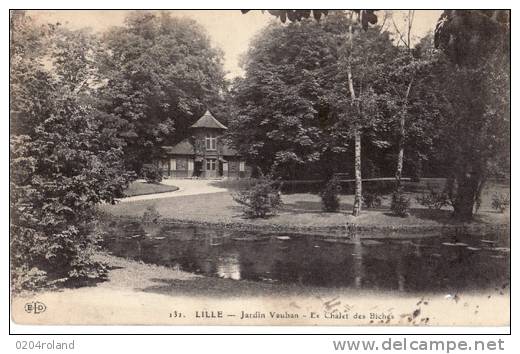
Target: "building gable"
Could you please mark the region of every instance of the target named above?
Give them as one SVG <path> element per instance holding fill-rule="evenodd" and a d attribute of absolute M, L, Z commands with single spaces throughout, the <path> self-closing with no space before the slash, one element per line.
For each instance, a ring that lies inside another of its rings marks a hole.
<path fill-rule="evenodd" d="M 202 117 L 197 120 L 190 128 L 203 128 L 212 129 L 227 130 L 228 128 L 221 123 L 213 116 L 209 110 L 207 110 Z"/>

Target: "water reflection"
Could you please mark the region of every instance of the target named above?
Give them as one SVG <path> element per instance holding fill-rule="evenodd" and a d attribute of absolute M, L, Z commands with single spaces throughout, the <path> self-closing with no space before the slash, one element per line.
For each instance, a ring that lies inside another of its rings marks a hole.
<path fill-rule="evenodd" d="M 240 264 L 238 258 L 238 254 L 234 254 L 230 255 L 224 256 L 218 258 L 217 266 L 217 270 L 216 272 L 219 277 L 237 280 L 240 280 Z"/>
<path fill-rule="evenodd" d="M 127 257 L 149 263 L 159 264 L 201 274 L 236 280 L 242 279 L 275 283 L 296 283 L 306 285 L 332 287 L 347 287 L 359 289 L 379 289 L 405 292 L 424 291 L 454 292 L 467 289 L 480 289 L 497 287 L 509 283 L 509 235 L 488 235 L 484 238 L 467 235 L 461 235 L 400 240 L 396 239 L 372 240 L 346 239 L 317 236 L 301 236 L 243 232 L 192 227 L 144 225 L 129 222 L 107 225 L 106 247 L 115 255 Z"/>

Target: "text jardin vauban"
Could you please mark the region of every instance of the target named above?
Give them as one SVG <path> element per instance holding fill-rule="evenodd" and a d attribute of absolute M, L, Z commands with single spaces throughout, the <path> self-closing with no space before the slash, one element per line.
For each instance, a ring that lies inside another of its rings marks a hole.
<path fill-rule="evenodd" d="M 252 312 L 241 311 L 239 316 L 232 314 L 226 314 L 222 311 L 195 311 L 195 317 L 200 318 L 215 319 L 227 317 L 239 317 L 239 319 L 263 319 L 267 318 L 276 319 L 297 319 L 303 317 L 308 317 L 312 319 L 324 318 L 327 319 L 372 319 L 370 320 L 394 319 L 393 315 L 389 315 L 378 313 L 371 313 L 368 315 L 360 314 L 356 313 L 352 315 L 347 313 L 333 312 L 326 312 L 321 315 L 315 312 L 310 312 L 309 316 L 296 313 L 286 312 L 275 312 L 277 311 L 262 312 L 258 311 Z"/>

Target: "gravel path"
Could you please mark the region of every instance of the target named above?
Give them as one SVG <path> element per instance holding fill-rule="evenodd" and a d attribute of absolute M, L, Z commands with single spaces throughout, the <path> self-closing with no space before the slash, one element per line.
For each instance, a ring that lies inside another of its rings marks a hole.
<path fill-rule="evenodd" d="M 120 199 L 120 203 L 167 198 L 191 195 L 196 195 L 213 193 L 226 192 L 226 188 L 217 187 L 212 184 L 216 181 L 212 180 L 203 180 L 181 179 L 165 179 L 160 183 L 167 185 L 171 185 L 179 187 L 179 189 L 175 191 L 162 193 L 143 195 L 124 198 Z"/>

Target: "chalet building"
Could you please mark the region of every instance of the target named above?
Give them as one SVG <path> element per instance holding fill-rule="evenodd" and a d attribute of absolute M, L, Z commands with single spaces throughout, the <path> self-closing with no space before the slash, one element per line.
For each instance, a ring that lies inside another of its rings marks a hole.
<path fill-rule="evenodd" d="M 164 176 L 174 178 L 238 178 L 250 176 L 251 169 L 245 163 L 241 158 L 236 151 L 225 144 L 221 137 L 228 128 L 221 123 L 208 111 L 190 127 L 191 135 L 174 146 L 163 146 L 164 156 L 160 164 Z"/>

